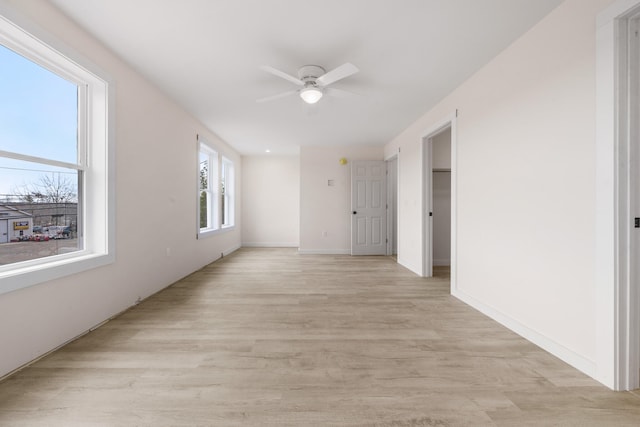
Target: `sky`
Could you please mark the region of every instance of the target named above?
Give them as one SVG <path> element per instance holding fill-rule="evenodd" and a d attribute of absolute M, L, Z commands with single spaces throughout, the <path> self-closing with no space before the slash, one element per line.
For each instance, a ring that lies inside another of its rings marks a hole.
<path fill-rule="evenodd" d="M 0 43 L 0 150 L 72 163 L 77 163 L 77 86 L 3 46 Z M 0 200 L 7 194 L 12 194 L 17 190 L 38 182 L 41 176 L 52 171 L 62 172 L 71 182 L 76 182 L 76 172 L 41 164 L 14 160 L 0 157 Z"/>

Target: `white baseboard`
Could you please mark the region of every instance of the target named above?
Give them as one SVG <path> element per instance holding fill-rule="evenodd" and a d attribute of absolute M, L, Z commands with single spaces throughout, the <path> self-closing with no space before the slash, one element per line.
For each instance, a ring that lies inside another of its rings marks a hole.
<path fill-rule="evenodd" d="M 270 248 L 299 248 L 299 244 L 296 242 L 283 242 L 285 243 L 279 242 L 243 242 L 242 247 L 254 247 L 261 248 L 259 247 Z"/>
<path fill-rule="evenodd" d="M 329 255 L 350 255 L 350 250 L 348 249 L 298 249 L 299 254 L 308 254 Z"/>
<path fill-rule="evenodd" d="M 539 333 L 524 325 L 516 320 L 485 304 L 459 290 L 452 289 L 451 294 L 455 297 L 506 327 L 531 342 L 589 376 L 597 380 L 596 375 L 597 374 L 596 363 L 567 348 L 546 336 Z"/>
<path fill-rule="evenodd" d="M 237 245 L 235 245 L 228 249 L 222 252 L 223 256 L 227 256 L 239 249 L 241 248 L 241 245 L 239 244 Z"/>

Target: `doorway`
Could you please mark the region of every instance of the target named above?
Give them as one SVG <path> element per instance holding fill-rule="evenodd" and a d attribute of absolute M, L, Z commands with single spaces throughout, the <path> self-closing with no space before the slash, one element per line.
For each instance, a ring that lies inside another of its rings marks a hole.
<path fill-rule="evenodd" d="M 455 116 L 422 137 L 423 168 L 423 277 L 433 277 L 434 267 L 450 267 L 452 289 L 454 289 L 455 277 L 454 261 L 455 257 L 455 189 L 455 154 L 454 146 Z"/>
<path fill-rule="evenodd" d="M 627 363 L 629 371 L 628 376 L 629 387 L 636 388 L 640 385 L 640 268 L 638 260 L 640 256 L 640 102 L 640 12 L 637 13 L 628 19 L 628 62 L 629 86 L 628 90 L 629 120 L 628 154 L 629 196 L 629 252 L 628 256 L 629 278 L 628 290 L 629 300 L 628 316 L 630 324 Z"/>
<path fill-rule="evenodd" d="M 640 0 L 616 0 L 599 14 L 597 20 L 597 105 L 596 140 L 597 144 L 596 167 L 596 242 L 596 357 L 597 379 L 615 390 L 630 390 L 640 387 L 640 273 L 638 265 L 640 254 L 640 228 L 636 228 L 636 218 L 640 218 L 640 105 Z"/>

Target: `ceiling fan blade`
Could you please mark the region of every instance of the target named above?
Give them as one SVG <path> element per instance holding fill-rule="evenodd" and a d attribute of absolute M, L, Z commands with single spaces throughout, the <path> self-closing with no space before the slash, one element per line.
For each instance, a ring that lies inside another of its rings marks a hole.
<path fill-rule="evenodd" d="M 344 98 L 354 96 L 363 96 L 362 94 L 351 91 L 340 89 L 333 87 L 329 88 L 324 89 L 325 93 L 326 93 L 331 96 L 339 97 L 340 98 Z"/>
<path fill-rule="evenodd" d="M 274 100 L 292 95 L 297 93 L 298 91 L 294 90 L 290 90 L 292 91 L 289 91 L 274 95 L 262 98 L 256 100 L 257 103 L 261 103 L 268 102 Z"/>
<path fill-rule="evenodd" d="M 317 78 L 317 83 L 321 86 L 326 86 L 339 80 L 343 79 L 356 73 L 360 70 L 357 67 L 350 63 L 346 63 L 332 70 Z"/>
<path fill-rule="evenodd" d="M 304 85 L 304 82 L 297 78 L 291 75 L 279 70 L 269 66 L 265 65 L 264 65 L 259 68 L 274 75 L 289 81 L 297 85 L 302 86 Z"/>

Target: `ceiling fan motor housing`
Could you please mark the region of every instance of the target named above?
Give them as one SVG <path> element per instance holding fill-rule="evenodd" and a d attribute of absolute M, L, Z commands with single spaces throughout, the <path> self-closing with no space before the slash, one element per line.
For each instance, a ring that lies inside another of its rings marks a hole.
<path fill-rule="evenodd" d="M 316 83 L 315 82 L 317 78 L 325 74 L 326 72 L 324 68 L 316 65 L 306 65 L 301 67 L 298 71 L 298 75 L 299 79 L 305 83 L 305 84 L 311 82 L 315 87 Z"/>

